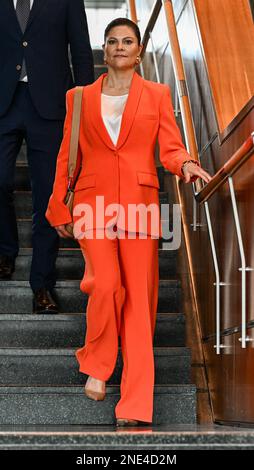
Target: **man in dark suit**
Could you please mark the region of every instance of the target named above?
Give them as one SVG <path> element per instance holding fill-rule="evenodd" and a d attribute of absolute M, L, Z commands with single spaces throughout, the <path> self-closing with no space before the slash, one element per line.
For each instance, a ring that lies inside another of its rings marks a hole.
<path fill-rule="evenodd" d="M 67 90 L 77 85 L 85 85 L 94 81 L 93 60 L 83 0 L 1 0 L 0 31 L 0 222 L 0 280 L 10 279 L 15 267 L 15 259 L 19 251 L 17 227 L 13 199 L 15 168 L 16 159 L 24 138 L 26 143 L 32 190 L 33 216 L 32 237 L 33 253 L 30 277 L 30 284 L 34 294 L 33 305 L 34 313 L 55 313 L 59 310 L 51 292 L 56 282 L 55 265 L 59 244 L 57 232 L 49 224 L 45 217 L 48 201 L 52 192 L 56 165 L 56 160 L 63 134 L 63 124 L 65 116 L 65 96 Z M 72 59 L 73 75 L 69 63 L 69 45 Z"/>

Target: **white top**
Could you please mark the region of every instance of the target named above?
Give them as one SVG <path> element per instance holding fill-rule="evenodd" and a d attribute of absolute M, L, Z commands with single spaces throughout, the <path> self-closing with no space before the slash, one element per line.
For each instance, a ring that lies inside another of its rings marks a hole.
<path fill-rule="evenodd" d="M 104 123 L 111 138 L 112 142 L 116 145 L 120 131 L 122 116 L 125 106 L 128 95 L 129 94 L 113 96 L 101 93 L 101 112 Z"/>

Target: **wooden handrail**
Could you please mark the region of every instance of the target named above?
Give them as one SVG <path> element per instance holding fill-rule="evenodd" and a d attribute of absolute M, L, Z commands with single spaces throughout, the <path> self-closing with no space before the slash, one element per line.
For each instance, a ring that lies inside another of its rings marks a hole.
<path fill-rule="evenodd" d="M 194 194 L 195 198 L 198 203 L 202 203 L 206 201 L 224 184 L 228 177 L 233 175 L 254 153 L 254 133 L 253 131 L 247 139 L 241 146 L 217 172 L 207 184 L 198 192 Z"/>
<path fill-rule="evenodd" d="M 173 8 L 172 4 L 172 0 L 163 0 L 164 7 L 168 29 L 168 31 L 171 47 L 171 52 L 172 62 L 176 79 L 176 83 L 178 90 L 181 111 L 184 130 L 185 132 L 187 148 L 192 158 L 199 161 L 197 145 L 192 115 L 188 93 L 184 68 L 183 62 L 177 31 Z M 201 189 L 201 182 L 197 181 L 198 189 Z"/>
<path fill-rule="evenodd" d="M 160 0 L 155 0 L 151 12 L 150 17 L 147 24 L 142 40 L 143 48 L 141 54 L 141 58 L 143 58 L 144 54 L 145 54 L 148 42 L 150 38 L 150 34 L 153 30 L 158 17 L 162 6 L 162 1 Z"/>
<path fill-rule="evenodd" d="M 129 8 L 130 12 L 130 16 L 133 22 L 135 22 L 137 24 L 138 22 L 136 8 L 136 4 L 135 0 L 128 0 Z"/>

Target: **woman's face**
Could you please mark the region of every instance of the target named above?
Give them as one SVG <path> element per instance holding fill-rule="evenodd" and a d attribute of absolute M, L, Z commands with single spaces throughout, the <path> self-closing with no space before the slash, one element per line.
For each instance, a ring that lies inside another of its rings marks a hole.
<path fill-rule="evenodd" d="M 138 45 L 138 40 L 133 30 L 129 27 L 125 25 L 121 25 L 112 28 L 109 32 L 103 47 L 105 58 L 108 66 L 116 70 L 124 70 L 134 68 L 137 63 L 137 56 L 139 56 L 142 49 L 142 45 Z"/>

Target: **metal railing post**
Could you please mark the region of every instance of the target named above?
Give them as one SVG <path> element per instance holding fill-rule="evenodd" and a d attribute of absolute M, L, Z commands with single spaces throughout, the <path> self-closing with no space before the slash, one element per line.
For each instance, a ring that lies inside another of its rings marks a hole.
<path fill-rule="evenodd" d="M 254 269 L 250 267 L 246 267 L 246 260 L 243 243 L 240 223 L 235 194 L 232 176 L 229 176 L 228 179 L 229 186 L 232 205 L 233 212 L 238 243 L 241 261 L 241 268 L 238 269 L 241 271 L 242 299 L 241 300 L 241 308 L 242 330 L 241 338 L 240 339 L 242 348 L 246 348 L 246 342 L 249 341 L 254 341 L 254 340 L 247 336 L 246 331 L 246 319 L 247 315 L 246 314 L 246 271 L 251 271 Z"/>
<path fill-rule="evenodd" d="M 220 287 L 226 285 L 226 283 L 220 281 L 220 276 L 218 263 L 213 233 L 211 221 L 209 207 L 207 202 L 204 202 L 207 221 L 209 237 L 212 251 L 212 256 L 214 265 L 216 282 L 214 284 L 216 287 L 216 343 L 214 346 L 216 349 L 216 354 L 220 354 L 220 349 L 227 347 L 220 342 L 220 324 L 221 320 L 220 299 Z"/>

